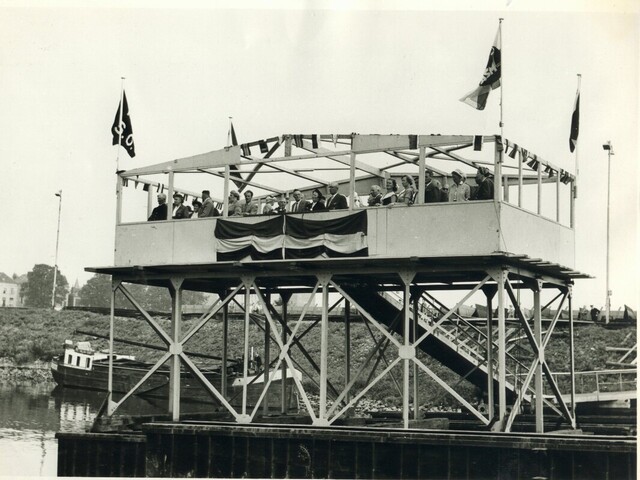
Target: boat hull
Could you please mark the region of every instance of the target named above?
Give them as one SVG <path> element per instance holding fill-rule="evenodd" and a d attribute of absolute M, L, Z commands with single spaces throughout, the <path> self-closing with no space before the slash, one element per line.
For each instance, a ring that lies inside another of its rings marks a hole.
<path fill-rule="evenodd" d="M 51 372 L 56 383 L 62 387 L 101 391 L 108 391 L 108 363 L 94 363 L 91 369 L 82 369 L 63 364 L 59 360 L 51 363 Z M 114 364 L 113 373 L 113 392 L 124 395 L 131 390 L 144 376 L 152 366 L 131 361 L 129 364 Z M 190 372 L 181 371 L 180 382 L 181 401 L 205 402 L 218 406 L 223 406 L 218 398 L 208 392 Z M 163 398 L 168 398 L 170 373 L 167 369 L 158 369 L 136 390 L 135 395 Z M 242 406 L 243 388 L 243 377 L 228 375 L 228 393 L 226 401 L 236 408 Z M 247 382 L 247 406 L 255 405 L 264 388 L 264 373 L 254 377 L 249 375 Z M 282 382 L 280 371 L 270 385 L 268 399 L 269 406 L 276 408 L 281 406 Z M 297 407 L 297 402 L 294 392 L 292 376 L 286 376 L 286 401 L 288 408 Z M 204 376 L 220 393 L 223 376 L 218 372 L 205 371 Z"/>

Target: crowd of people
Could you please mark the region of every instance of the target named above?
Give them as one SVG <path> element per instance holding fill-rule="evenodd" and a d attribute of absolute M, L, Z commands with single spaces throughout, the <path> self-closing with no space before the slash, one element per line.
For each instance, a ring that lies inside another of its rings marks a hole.
<path fill-rule="evenodd" d="M 347 197 L 339 191 L 338 182 L 333 182 L 329 184 L 329 194 L 326 198 L 321 190 L 317 188 L 312 191 L 310 199 L 306 199 L 304 194 L 298 189 L 292 191 L 293 201 L 290 205 L 284 197 L 266 196 L 263 208 L 254 198 L 254 193 L 250 190 L 243 192 L 244 202 L 236 189 L 230 192 L 227 204 L 228 216 L 233 217 L 290 213 L 316 212 L 349 209 Z M 494 187 L 490 171 L 484 167 L 480 167 L 475 175 L 476 185 L 472 188 L 466 181 L 466 175 L 458 169 L 450 173 L 453 183 L 450 187 L 433 178 L 433 172 L 425 170 L 424 203 L 453 202 L 462 202 L 474 200 L 492 200 L 494 196 Z M 415 179 L 410 175 L 403 175 L 400 180 L 400 186 L 395 179 L 390 178 L 386 180 L 384 193 L 379 185 L 373 185 L 370 190 L 366 206 L 372 207 L 399 204 L 411 205 L 416 203 L 418 191 Z M 184 205 L 184 196 L 179 193 L 174 194 L 171 215 L 172 219 L 193 219 L 222 216 L 214 203 L 208 190 L 203 190 L 202 201 L 194 200 L 191 206 Z M 157 197 L 159 205 L 153 209 L 148 221 L 166 220 L 168 212 L 167 196 L 160 192 Z M 353 199 L 355 206 L 361 206 L 356 193 Z"/>

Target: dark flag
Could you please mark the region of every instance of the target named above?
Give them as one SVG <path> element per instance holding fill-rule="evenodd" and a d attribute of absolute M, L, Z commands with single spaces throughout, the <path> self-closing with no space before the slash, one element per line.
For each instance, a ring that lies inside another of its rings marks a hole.
<path fill-rule="evenodd" d="M 234 127 L 232 122 L 230 120 L 230 126 L 229 135 L 232 146 L 237 146 L 238 143 Z M 230 176 L 235 177 L 240 180 L 242 180 L 242 175 L 238 171 L 238 167 L 235 165 L 230 165 Z M 245 183 L 241 182 L 236 181 L 231 179 L 238 188 L 242 188 Z M 247 154 L 243 145 L 242 150 L 244 155 L 250 155 L 250 149 Z"/>
<path fill-rule="evenodd" d="M 120 144 L 132 158 L 135 156 L 135 148 L 131 121 L 125 92 L 123 90 L 122 101 L 117 110 L 112 128 L 111 127 L 112 137 L 112 145 L 116 145 Z M 121 106 L 122 110 L 122 115 L 121 112 Z"/>
<path fill-rule="evenodd" d="M 485 108 L 489 93 L 501 85 L 501 42 L 500 29 L 498 29 L 483 76 L 477 88 L 459 100 L 479 110 L 483 110 Z"/>
<path fill-rule="evenodd" d="M 574 152 L 576 147 L 579 133 L 579 113 L 580 95 L 580 91 L 578 87 L 575 100 L 574 108 L 571 121 L 570 138 L 569 144 L 570 152 Z"/>

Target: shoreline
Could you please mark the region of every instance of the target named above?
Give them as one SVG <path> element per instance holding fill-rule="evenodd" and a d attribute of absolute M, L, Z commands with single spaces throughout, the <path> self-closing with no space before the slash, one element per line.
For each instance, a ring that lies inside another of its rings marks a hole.
<path fill-rule="evenodd" d="M 19 365 L 9 359 L 3 358 L 0 361 L 0 382 L 17 382 L 50 383 L 55 384 L 50 368 L 50 362 L 46 362 L 40 360 L 21 365 Z"/>

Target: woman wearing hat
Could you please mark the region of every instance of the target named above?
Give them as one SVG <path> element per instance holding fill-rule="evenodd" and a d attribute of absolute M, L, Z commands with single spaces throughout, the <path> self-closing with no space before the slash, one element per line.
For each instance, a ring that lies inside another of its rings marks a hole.
<path fill-rule="evenodd" d="M 233 190 L 229 193 L 228 204 L 228 216 L 242 216 L 242 208 L 240 204 L 240 195 L 237 191 Z"/>
<path fill-rule="evenodd" d="M 471 196 L 471 191 L 469 185 L 465 183 L 466 176 L 461 170 L 457 169 L 452 172 L 453 183 L 450 187 L 449 192 L 449 202 L 460 202 L 469 201 Z"/>
<path fill-rule="evenodd" d="M 262 214 L 271 214 L 275 208 L 275 197 L 274 197 L 270 195 L 265 198 L 265 204 L 263 208 Z"/>

